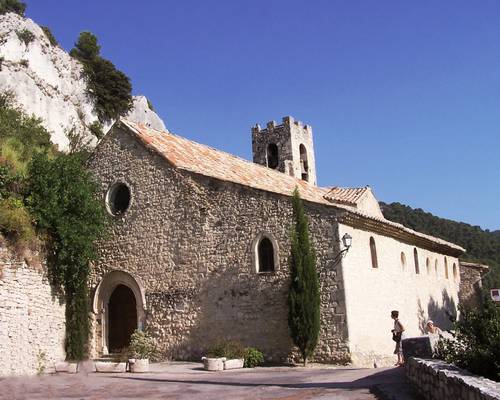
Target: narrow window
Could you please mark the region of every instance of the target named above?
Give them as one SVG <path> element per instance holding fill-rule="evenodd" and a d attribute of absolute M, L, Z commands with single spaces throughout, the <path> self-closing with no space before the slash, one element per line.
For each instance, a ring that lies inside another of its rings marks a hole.
<path fill-rule="evenodd" d="M 405 270 L 406 264 L 406 257 L 404 252 L 401 252 L 401 256 L 400 254 L 401 260 L 401 265 L 403 270 Z"/>
<path fill-rule="evenodd" d="M 449 279 L 448 268 L 448 264 L 447 259 L 448 258 L 444 257 L 444 261 L 445 273 L 445 278 L 448 279 Z"/>
<path fill-rule="evenodd" d="M 418 253 L 416 248 L 414 248 L 414 256 L 415 272 L 417 274 L 419 274 L 419 266 Z"/>
<path fill-rule="evenodd" d="M 376 247 L 375 241 L 373 237 L 370 237 L 370 248 L 371 256 L 372 268 L 378 268 L 378 263 Z"/>
<path fill-rule="evenodd" d="M 273 245 L 270 239 L 264 236 L 258 244 L 258 272 L 272 272 L 275 270 L 274 259 L 274 250 Z"/>
<path fill-rule="evenodd" d="M 428 257 L 426 260 L 426 270 L 428 275 L 430 275 L 430 260 Z"/>
<path fill-rule="evenodd" d="M 455 263 L 453 263 L 453 276 L 454 280 L 457 280 L 458 276 L 457 267 Z"/>
<path fill-rule="evenodd" d="M 299 149 L 300 156 L 301 174 L 302 180 L 308 181 L 309 179 L 309 170 L 308 165 L 307 152 L 305 146 L 302 144 L 300 144 Z"/>
<path fill-rule="evenodd" d="M 267 151 L 267 166 L 270 168 L 275 169 L 277 168 L 279 163 L 278 152 L 278 148 L 276 144 L 271 142 L 268 146 Z"/>

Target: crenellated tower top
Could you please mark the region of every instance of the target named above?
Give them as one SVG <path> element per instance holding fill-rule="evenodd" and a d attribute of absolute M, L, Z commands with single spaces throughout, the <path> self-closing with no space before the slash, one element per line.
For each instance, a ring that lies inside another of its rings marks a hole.
<path fill-rule="evenodd" d="M 316 185 L 316 177 L 315 160 L 312 133 L 312 127 L 297 121 L 292 116 L 287 116 L 282 119 L 282 124 L 277 125 L 275 121 L 271 121 L 266 124 L 266 128 L 262 128 L 257 123 L 252 129 L 252 140 L 253 162 L 260 164 L 306 181 L 313 185 Z"/>

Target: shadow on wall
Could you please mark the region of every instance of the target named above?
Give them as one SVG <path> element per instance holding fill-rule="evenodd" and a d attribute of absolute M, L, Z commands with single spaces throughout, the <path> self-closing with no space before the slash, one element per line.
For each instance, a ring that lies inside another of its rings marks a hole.
<path fill-rule="evenodd" d="M 432 320 L 435 326 L 437 326 L 443 330 L 448 330 L 452 329 L 453 325 L 457 318 L 457 306 L 454 299 L 450 296 L 445 288 L 442 292 L 442 298 L 441 305 L 435 300 L 431 298 L 427 305 L 427 314 L 425 312 L 420 299 L 417 300 L 419 327 L 421 334 L 426 334 L 426 324 L 428 320 Z"/>
<path fill-rule="evenodd" d="M 264 353 L 269 361 L 283 362 L 290 356 L 293 347 L 288 332 L 286 296 L 289 282 L 278 274 L 263 276 L 244 276 L 235 269 L 228 268 L 209 274 L 200 286 L 185 290 L 176 290 L 147 294 L 150 313 L 148 317 L 148 328 L 154 336 L 159 337 L 161 358 L 184 360 L 200 360 L 208 348 L 225 340 L 237 341 L 245 346 L 257 347 Z"/>

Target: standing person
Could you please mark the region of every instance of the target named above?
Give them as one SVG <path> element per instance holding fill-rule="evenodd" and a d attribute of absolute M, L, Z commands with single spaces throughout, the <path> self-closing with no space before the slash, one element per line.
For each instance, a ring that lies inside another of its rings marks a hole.
<path fill-rule="evenodd" d="M 401 343 L 403 331 L 405 330 L 403 325 L 399 319 L 399 311 L 393 310 L 391 313 L 391 317 L 394 321 L 394 327 L 392 331 L 391 331 L 393 335 L 393 339 L 396 343 L 394 354 L 397 354 L 398 360 L 395 366 L 400 366 L 404 364 L 404 361 Z"/>

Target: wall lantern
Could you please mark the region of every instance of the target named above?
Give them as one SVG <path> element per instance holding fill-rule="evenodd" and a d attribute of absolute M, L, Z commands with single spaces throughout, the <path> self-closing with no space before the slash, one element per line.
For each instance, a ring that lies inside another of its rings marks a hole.
<path fill-rule="evenodd" d="M 344 247 L 335 257 L 333 261 L 333 265 L 335 266 L 346 254 L 349 250 L 352 244 L 352 236 L 347 233 L 345 233 L 341 239 L 341 241 Z"/>

